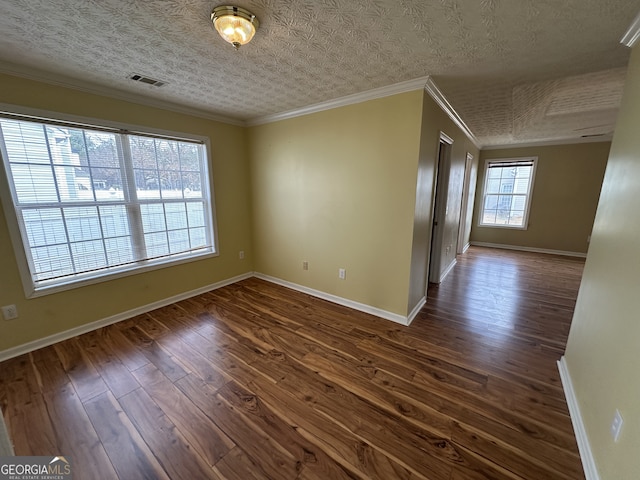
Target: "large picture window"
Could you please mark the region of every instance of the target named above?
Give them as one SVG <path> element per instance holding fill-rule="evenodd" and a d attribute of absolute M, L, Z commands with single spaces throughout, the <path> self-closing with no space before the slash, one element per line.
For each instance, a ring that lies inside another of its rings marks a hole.
<path fill-rule="evenodd" d="M 527 229 L 527 224 L 536 162 L 536 158 L 524 158 L 522 159 L 496 160 L 487 160 L 481 212 L 479 225 L 484 226 L 489 226 Z"/>
<path fill-rule="evenodd" d="M 215 253 L 215 241 L 206 147 L 202 141 L 57 122 L 46 122 L 7 116 L 0 118 L 0 146 L 16 218 L 29 272 L 33 293 L 59 286 L 194 258 Z"/>

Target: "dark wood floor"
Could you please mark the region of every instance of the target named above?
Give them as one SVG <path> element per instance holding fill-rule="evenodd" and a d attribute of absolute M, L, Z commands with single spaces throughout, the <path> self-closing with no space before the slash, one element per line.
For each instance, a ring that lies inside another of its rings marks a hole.
<path fill-rule="evenodd" d="M 345 479 L 349 478 L 458 480 L 467 479 L 584 479 L 556 364 L 564 350 L 584 261 L 575 259 L 472 247 L 440 286 L 429 289 L 429 302 L 410 327 L 404 327 L 256 279 L 250 279 L 1 363 L 0 368 L 0 404 L 18 455 L 64 455 L 72 459 L 76 480 L 111 479 Z"/>

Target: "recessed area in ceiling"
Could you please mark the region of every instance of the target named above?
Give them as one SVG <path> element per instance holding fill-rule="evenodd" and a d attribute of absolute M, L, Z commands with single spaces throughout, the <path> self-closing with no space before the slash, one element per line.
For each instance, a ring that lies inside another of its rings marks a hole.
<path fill-rule="evenodd" d="M 622 67 L 588 74 L 567 77 L 555 80 L 532 83 L 518 86 L 513 89 L 513 138 L 520 141 L 530 141 L 543 140 L 552 136 L 558 132 L 565 132 L 569 136 L 573 132 L 579 133 L 581 138 L 587 138 L 598 135 L 607 135 L 613 132 L 618 110 L 620 106 L 626 73 L 626 68 Z"/>

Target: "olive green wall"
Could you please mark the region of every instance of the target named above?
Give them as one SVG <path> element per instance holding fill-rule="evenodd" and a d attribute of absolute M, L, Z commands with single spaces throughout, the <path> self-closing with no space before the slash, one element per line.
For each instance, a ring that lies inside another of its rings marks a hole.
<path fill-rule="evenodd" d="M 430 236 L 434 168 L 440 130 L 455 139 L 452 153 L 449 195 L 452 207 L 446 221 L 445 246 L 451 245 L 449 256 L 455 255 L 465 154 L 469 150 L 478 158 L 477 150 L 422 89 L 250 128 L 239 127 L 33 81 L 2 75 L 0 79 L 0 103 L 207 136 L 211 139 L 214 182 L 220 256 L 31 299 L 25 299 L 5 219 L 0 211 L 0 265 L 2 269 L 0 305 L 16 304 L 21 317 L 16 321 L 0 323 L 0 352 L 33 341 L 240 275 L 254 271 L 356 302 L 405 318 L 424 296 Z M 338 279 L 338 267 L 347 269 L 347 279 Z M 238 259 L 238 250 L 245 250 L 245 260 Z M 302 261 L 309 263 L 309 270 L 302 270 Z"/>
<path fill-rule="evenodd" d="M 580 253 L 586 253 L 588 248 L 587 239 L 591 232 L 603 177 L 609 153 L 610 142 L 490 150 L 482 150 L 480 159 L 474 216 L 470 241 Z M 531 204 L 528 230 L 484 227 L 478 225 L 479 214 L 481 205 L 486 161 L 494 159 L 538 156 L 538 160 Z"/>
<path fill-rule="evenodd" d="M 13 321 L 0 321 L 0 352 L 7 349 L 117 314 L 252 271 L 250 189 L 246 129 L 195 117 L 144 106 L 6 75 L 0 75 L 0 103 L 11 104 L 57 112 L 206 136 L 210 137 L 220 256 L 167 268 L 32 299 L 25 298 L 3 210 L 0 208 L 0 305 L 16 304 L 20 317 Z M 239 260 L 239 250 L 245 250 L 245 260 Z"/>
<path fill-rule="evenodd" d="M 445 172 L 446 183 L 441 186 L 447 190 L 447 210 L 443 236 L 443 248 L 441 252 L 441 271 L 445 270 L 455 259 L 461 211 L 462 192 L 464 180 L 464 172 L 467 152 L 474 156 L 474 164 L 472 168 L 476 168 L 479 155 L 478 150 L 429 95 L 424 94 L 423 101 L 419 161 L 416 185 L 416 198 L 412 239 L 410 277 L 410 287 L 408 299 L 408 309 L 410 313 L 426 294 L 431 237 L 434 185 L 440 138 L 440 132 L 444 133 L 454 140 L 451 150 L 450 165 L 441 165 Z"/>
<path fill-rule="evenodd" d="M 640 318 L 640 224 L 638 213 L 640 209 L 640 138 L 638 127 L 640 123 L 640 45 L 633 49 L 620 111 L 593 229 L 593 233 L 566 351 L 565 357 L 593 455 L 602 480 L 636 480 L 640 474 L 640 357 Z M 624 421 L 619 442 L 614 444 L 609 430 L 616 408 L 620 411 Z"/>
<path fill-rule="evenodd" d="M 414 91 L 250 128 L 250 139 L 256 271 L 277 278 L 406 317 L 416 180 L 420 142 L 423 91 Z M 338 279 L 338 268 L 346 268 L 346 280 Z M 302 269 L 302 261 L 310 263 L 307 271 Z"/>

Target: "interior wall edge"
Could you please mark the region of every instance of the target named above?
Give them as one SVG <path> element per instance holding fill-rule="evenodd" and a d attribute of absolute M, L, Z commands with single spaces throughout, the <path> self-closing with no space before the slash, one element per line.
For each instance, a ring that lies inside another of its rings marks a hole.
<path fill-rule="evenodd" d="M 600 480 L 600 478 L 587 434 L 570 374 L 565 357 L 563 355 L 557 363 L 572 423 L 578 446 L 579 451 L 585 474 L 586 480 Z"/>
<path fill-rule="evenodd" d="M 457 262 L 456 258 L 453 258 L 453 259 L 450 263 L 443 271 L 440 276 L 439 281 L 438 283 L 442 283 L 444 280 L 453 269 L 456 266 Z"/>
<path fill-rule="evenodd" d="M 410 325 L 417 316 L 422 308 L 426 305 L 427 301 L 426 300 L 426 295 L 421 298 L 413 309 L 412 309 L 407 318 L 407 326 Z"/>

